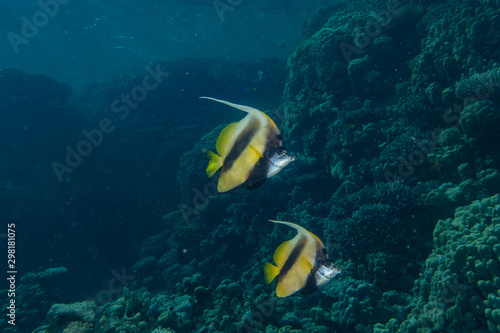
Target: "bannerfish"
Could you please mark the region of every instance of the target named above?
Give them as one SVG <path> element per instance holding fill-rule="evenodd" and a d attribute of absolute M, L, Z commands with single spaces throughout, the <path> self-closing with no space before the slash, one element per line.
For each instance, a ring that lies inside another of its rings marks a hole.
<path fill-rule="evenodd" d="M 296 158 L 287 154 L 286 148 L 282 144 L 282 138 L 279 130 L 271 118 L 261 111 L 254 108 L 208 97 L 199 97 L 222 103 L 248 113 L 240 122 L 232 123 L 226 126 L 219 135 L 216 144 L 217 154 L 207 149 L 207 154 L 210 160 L 205 174 L 211 177 L 220 169 L 217 187 L 218 191 L 222 193 L 242 187 L 251 190 L 255 189 L 262 185 L 266 179 L 275 175 L 283 168 Z"/>
<path fill-rule="evenodd" d="M 334 266 L 332 261 L 329 260 L 326 248 L 318 237 L 304 228 L 296 224 L 288 222 L 270 220 L 271 222 L 284 224 L 296 229 L 298 233 L 293 239 L 283 242 L 276 250 L 273 257 L 276 266 L 266 262 L 264 264 L 264 275 L 266 284 L 270 284 L 277 276 L 276 296 L 280 297 L 287 297 L 302 289 L 305 293 L 310 293 L 318 286 L 324 285 L 334 277 L 341 273 L 341 269 Z"/>

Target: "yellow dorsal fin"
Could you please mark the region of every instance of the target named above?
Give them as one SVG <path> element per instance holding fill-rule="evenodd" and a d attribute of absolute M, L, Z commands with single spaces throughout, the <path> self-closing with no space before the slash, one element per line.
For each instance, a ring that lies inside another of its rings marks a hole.
<path fill-rule="evenodd" d="M 274 122 L 268 115 L 261 111 L 257 109 L 247 106 L 233 103 L 223 100 L 203 96 L 198 98 L 203 99 L 207 99 L 215 101 L 232 107 L 248 113 L 256 115 L 256 114 L 260 114 L 264 115 L 274 129 L 279 135 L 279 130 Z"/>
<path fill-rule="evenodd" d="M 282 221 L 273 220 L 269 220 L 270 222 L 282 224 L 287 225 L 295 229 L 300 233 L 306 233 L 312 234 L 312 233 L 308 231 L 308 230 L 301 226 L 294 223 Z"/>
<path fill-rule="evenodd" d="M 261 111 L 265 116 L 268 120 L 269 122 L 272 126 L 278 133 L 278 134 L 280 133 L 279 130 L 273 120 L 265 113 Z"/>
<path fill-rule="evenodd" d="M 314 234 L 303 227 L 294 223 L 282 221 L 270 220 L 268 220 L 275 223 L 284 224 L 289 226 L 297 230 L 299 234 L 303 234 L 307 236 L 310 236 L 317 242 L 322 246 L 324 246 L 321 240 Z"/>
<path fill-rule="evenodd" d="M 281 244 L 278 247 L 275 251 L 274 256 L 273 254 L 273 259 L 276 265 L 281 268 L 290 254 L 293 249 L 293 245 L 290 241 L 286 241 Z"/>
<path fill-rule="evenodd" d="M 219 155 L 223 157 L 225 157 L 227 154 L 231 145 L 235 141 L 234 134 L 237 127 L 237 123 L 231 123 L 224 128 L 219 135 L 216 144 L 216 149 Z"/>
<path fill-rule="evenodd" d="M 265 262 L 264 265 L 264 276 L 266 284 L 270 284 L 275 278 L 279 273 L 279 268 L 267 262 Z"/>
<path fill-rule="evenodd" d="M 258 112 L 260 113 L 261 111 L 259 110 L 248 106 L 236 104 L 223 100 L 202 96 L 204 97 L 200 97 L 200 99 L 207 99 L 215 101 L 232 107 L 248 113 L 253 113 Z"/>
<path fill-rule="evenodd" d="M 218 169 L 222 167 L 223 163 L 223 159 L 219 156 L 213 152 L 207 149 L 207 155 L 209 158 L 209 162 L 208 166 L 206 170 L 206 173 L 208 177 L 212 177 Z"/>
<path fill-rule="evenodd" d="M 313 268 L 312 264 L 304 257 L 300 256 L 295 263 L 291 269 L 282 279 L 278 281 L 276 289 L 276 295 L 279 297 L 286 297 L 292 294 L 305 287 L 308 277 L 310 273 Z"/>

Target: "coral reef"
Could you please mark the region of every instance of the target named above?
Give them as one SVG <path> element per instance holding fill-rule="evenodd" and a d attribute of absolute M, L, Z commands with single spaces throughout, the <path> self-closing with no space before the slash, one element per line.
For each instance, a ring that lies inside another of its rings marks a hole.
<path fill-rule="evenodd" d="M 182 153 L 176 177 L 173 209 L 162 215 L 161 227 L 137 247 L 138 259 L 132 269 L 137 278 L 117 299 L 97 307 L 88 302 L 52 306 L 40 331 L 148 332 L 240 332 L 244 331 L 287 332 L 500 332 L 500 190 L 499 135 L 498 48 L 500 25 L 497 1 L 467 0 L 436 3 L 428 0 L 381 3 L 365 0 L 362 7 L 345 5 L 323 9 L 304 27 L 304 38 L 288 59 L 288 75 L 280 108 L 267 112 L 282 130 L 284 144 L 298 158 L 293 167 L 283 171 L 256 191 L 238 191 L 220 195 L 212 190 L 213 183 L 204 173 L 207 162 L 204 149 L 212 148 L 222 127 L 234 119 L 209 105 L 210 116 L 198 116 L 209 125 L 196 128 L 205 133 L 187 145 L 175 146 Z M 275 248 L 293 231 L 276 228 L 267 219 L 279 219 L 299 223 L 324 240 L 332 260 L 344 271 L 341 276 L 312 294 L 279 299 L 273 293 L 273 287 L 263 285 L 262 263 L 270 259 Z M 229 73 L 220 66 L 208 63 L 210 77 L 228 78 Z M 181 70 L 171 72 L 180 83 L 187 80 Z M 186 131 L 169 133 L 175 138 L 187 138 Z M 105 100 L 106 91 L 86 92 Z M 238 79 L 248 83 L 253 79 L 241 74 Z M 144 122 L 150 126 L 159 120 L 153 117 Z M 28 274 L 27 281 L 39 281 Z M 202 85 L 211 81 L 203 76 Z M 165 116 L 164 121 L 175 121 Z"/>
<path fill-rule="evenodd" d="M 49 268 L 44 271 L 36 273 L 28 273 L 24 275 L 21 279 L 21 283 L 29 284 L 36 283 L 50 283 L 50 279 L 51 280 L 57 279 L 66 274 L 68 270 L 64 267 L 57 267 L 53 268 Z"/>
<path fill-rule="evenodd" d="M 498 92 L 500 85 L 500 68 L 494 68 L 492 69 L 480 74 L 475 74 L 467 78 L 463 78 L 455 84 L 455 93 L 456 97 L 462 100 L 470 99 L 474 100 L 492 99 L 498 102 Z"/>
<path fill-rule="evenodd" d="M 454 219 L 439 220 L 434 231 L 434 249 L 425 263 L 425 270 L 422 277 L 416 281 L 413 291 L 414 297 L 411 314 L 404 320 L 393 320 L 385 326 L 377 324 L 375 332 L 418 332 L 424 329 L 432 331 L 475 332 L 496 332 L 500 330 L 498 294 L 499 290 L 500 260 L 499 240 L 500 234 L 500 195 L 496 195 L 479 201 L 474 201 L 471 205 L 457 208 Z"/>
<path fill-rule="evenodd" d="M 57 323 L 61 321 L 75 321 L 76 318 L 78 321 L 87 322 L 93 322 L 95 315 L 95 311 L 96 305 L 92 302 L 87 301 L 83 302 L 79 302 L 70 304 L 56 304 L 52 305 L 47 315 L 48 321 Z"/>

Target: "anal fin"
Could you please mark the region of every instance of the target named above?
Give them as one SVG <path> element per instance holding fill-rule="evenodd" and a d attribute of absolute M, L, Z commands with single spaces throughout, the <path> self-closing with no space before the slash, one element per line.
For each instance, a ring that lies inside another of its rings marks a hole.
<path fill-rule="evenodd" d="M 263 185 L 266 180 L 266 178 L 262 178 L 264 179 L 259 180 L 251 185 L 245 188 L 248 190 L 254 190 L 258 188 Z"/>

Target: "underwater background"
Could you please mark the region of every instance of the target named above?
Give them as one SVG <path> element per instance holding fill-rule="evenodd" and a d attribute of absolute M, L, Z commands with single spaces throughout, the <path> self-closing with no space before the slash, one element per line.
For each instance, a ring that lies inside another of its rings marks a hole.
<path fill-rule="evenodd" d="M 1 3 L 0 84 L 0 190 L 2 273 L 0 331 L 5 332 L 148 332 L 306 332 L 310 333 L 337 332 L 500 332 L 500 0 L 430 1 L 426 0 L 352 1 L 176 0 L 163 1 L 43 0 Z M 223 194 L 214 193 L 214 179 L 205 176 L 208 160 L 205 149 L 212 149 L 223 126 L 242 118 L 242 113 L 198 98 L 207 95 L 266 111 L 281 131 L 284 144 L 298 159 L 253 192 L 242 189 Z M 275 285 L 265 285 L 262 268 L 278 245 L 294 236 L 296 231 L 271 224 L 270 219 L 289 221 L 305 227 L 321 239 L 341 274 L 311 294 L 276 298 Z"/>

